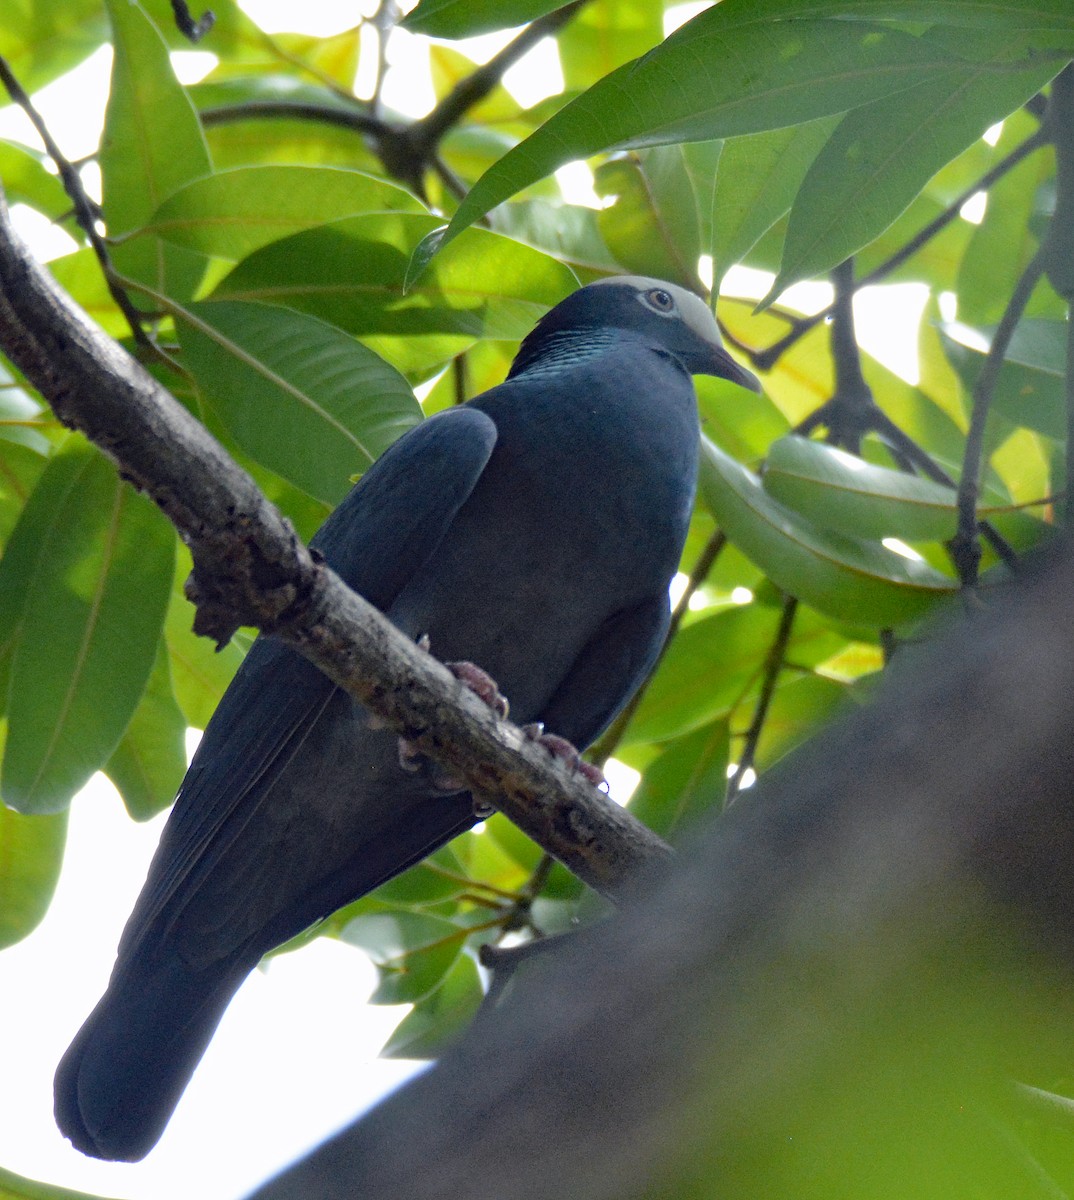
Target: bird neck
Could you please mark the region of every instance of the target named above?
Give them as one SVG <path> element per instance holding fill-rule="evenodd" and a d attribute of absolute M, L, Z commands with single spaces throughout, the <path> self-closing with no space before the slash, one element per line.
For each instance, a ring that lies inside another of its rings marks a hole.
<path fill-rule="evenodd" d="M 622 341 L 622 331 L 610 329 L 570 329 L 545 332 L 538 327 L 522 343 L 506 378 L 513 379 L 522 374 L 551 373 L 569 369 L 597 358 Z"/>

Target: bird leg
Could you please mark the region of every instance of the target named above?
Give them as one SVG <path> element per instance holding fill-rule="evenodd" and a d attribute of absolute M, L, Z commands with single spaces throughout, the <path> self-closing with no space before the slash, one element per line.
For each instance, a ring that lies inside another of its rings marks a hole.
<path fill-rule="evenodd" d="M 500 718 L 506 718 L 509 710 L 509 704 L 490 675 L 470 661 L 446 662 L 445 667 L 466 687 L 476 695 Z M 408 773 L 417 773 L 425 768 L 429 760 L 414 743 L 405 738 L 400 738 L 398 754 L 400 767 Z M 466 779 L 447 768 L 433 765 L 430 783 L 438 790 L 446 792 L 455 792 L 466 790 Z M 417 639 L 418 647 L 431 653 L 431 644 L 427 633 Z"/>
<path fill-rule="evenodd" d="M 595 787 L 608 789 L 608 784 L 603 772 L 598 766 L 585 760 L 571 742 L 561 736 L 545 732 L 542 722 L 534 722 L 521 727 L 526 737 L 541 744 L 553 757 L 561 759 L 573 770 L 581 774 Z"/>

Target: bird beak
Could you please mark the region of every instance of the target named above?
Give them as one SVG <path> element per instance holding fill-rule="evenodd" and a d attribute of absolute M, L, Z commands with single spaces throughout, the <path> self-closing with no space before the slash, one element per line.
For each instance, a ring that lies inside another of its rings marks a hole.
<path fill-rule="evenodd" d="M 763 390 L 760 382 L 754 374 L 736 362 L 721 344 L 709 343 L 710 351 L 705 357 L 704 365 L 698 365 L 692 368 L 695 373 L 706 374 L 729 380 L 760 395 Z"/>

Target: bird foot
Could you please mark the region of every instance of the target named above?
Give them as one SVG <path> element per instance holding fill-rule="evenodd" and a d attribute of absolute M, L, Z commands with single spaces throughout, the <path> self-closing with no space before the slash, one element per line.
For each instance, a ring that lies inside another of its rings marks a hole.
<path fill-rule="evenodd" d="M 506 718 L 509 708 L 508 700 L 500 693 L 495 682 L 489 674 L 469 661 L 457 661 L 444 664 L 451 673 L 466 687 L 473 692 L 500 718 Z M 408 773 L 416 773 L 424 769 L 429 762 L 428 758 L 413 742 L 400 737 L 398 753 L 399 766 Z M 467 784 L 464 776 L 438 765 L 432 767 L 430 782 L 435 789 L 447 793 L 466 790 Z M 431 644 L 428 635 L 423 634 L 417 641 L 419 648 L 429 652 Z"/>
<path fill-rule="evenodd" d="M 506 718 L 509 711 L 508 699 L 501 694 L 495 682 L 489 674 L 469 661 L 457 661 L 444 664 L 451 673 L 489 707 L 499 718 Z"/>
<path fill-rule="evenodd" d="M 561 736 L 544 732 L 543 723 L 536 722 L 522 726 L 522 731 L 527 738 L 540 744 L 554 757 L 563 761 L 573 770 L 580 774 L 593 786 L 608 791 L 608 784 L 603 772 L 599 767 L 585 760 L 571 742 Z"/>

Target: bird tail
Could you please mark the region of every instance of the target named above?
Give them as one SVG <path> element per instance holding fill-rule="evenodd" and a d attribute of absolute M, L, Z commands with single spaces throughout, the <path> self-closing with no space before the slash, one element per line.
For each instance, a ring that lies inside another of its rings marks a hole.
<path fill-rule="evenodd" d="M 229 1002 L 254 963 L 230 964 L 195 972 L 178 959 L 147 964 L 141 954 L 119 964 L 103 997 L 86 1021 L 58 1066 L 54 1084 L 54 1111 L 59 1128 L 81 1152 L 104 1160 L 140 1161 L 157 1142 Z"/>

